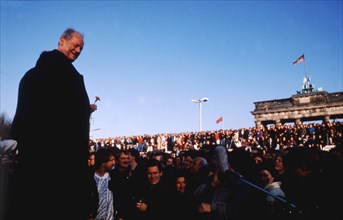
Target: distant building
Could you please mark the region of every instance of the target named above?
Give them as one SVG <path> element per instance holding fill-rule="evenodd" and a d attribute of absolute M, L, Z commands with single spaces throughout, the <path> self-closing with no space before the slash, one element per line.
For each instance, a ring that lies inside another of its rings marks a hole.
<path fill-rule="evenodd" d="M 278 99 L 258 102 L 254 102 L 255 106 L 254 111 L 250 112 L 254 115 L 255 127 L 266 126 L 272 124 L 279 126 L 288 123 L 300 124 L 307 121 L 314 121 L 321 120 L 325 122 L 335 119 L 343 119 L 343 92 L 339 92 L 329 93 L 320 89 L 318 90 L 313 87 L 311 83 L 308 74 L 304 78 L 303 86 L 301 91 L 296 91 L 298 93 L 286 99 Z"/>

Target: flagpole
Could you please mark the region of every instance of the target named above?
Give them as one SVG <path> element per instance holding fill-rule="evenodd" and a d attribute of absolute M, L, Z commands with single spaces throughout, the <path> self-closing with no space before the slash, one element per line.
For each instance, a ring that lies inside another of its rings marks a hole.
<path fill-rule="evenodd" d="M 304 59 L 304 63 L 305 75 L 306 79 L 308 76 L 306 65 L 306 59 L 304 55 L 304 54 L 303 52 Z"/>

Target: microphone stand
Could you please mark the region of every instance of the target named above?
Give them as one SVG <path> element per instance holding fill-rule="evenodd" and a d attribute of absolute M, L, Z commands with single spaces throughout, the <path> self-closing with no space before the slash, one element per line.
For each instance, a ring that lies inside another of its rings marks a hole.
<path fill-rule="evenodd" d="M 268 191 L 258 186 L 243 178 L 243 176 L 237 172 L 233 170 L 229 170 L 227 171 L 237 176 L 241 181 L 266 194 L 274 198 L 280 202 L 294 210 L 298 210 L 297 206 L 294 204 L 278 196 L 272 194 Z M 292 210 L 288 210 L 289 214 L 292 214 Z M 301 213 L 301 211 L 298 211 L 298 213 Z"/>

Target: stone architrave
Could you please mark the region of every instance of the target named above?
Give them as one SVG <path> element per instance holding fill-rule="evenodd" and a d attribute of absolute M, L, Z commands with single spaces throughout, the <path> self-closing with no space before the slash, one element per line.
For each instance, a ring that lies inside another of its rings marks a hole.
<path fill-rule="evenodd" d="M 318 92 L 304 93 L 294 95 L 286 99 L 278 99 L 258 102 L 254 102 L 255 106 L 255 110 L 251 112 L 254 117 L 255 125 L 256 127 L 265 126 L 272 124 L 279 126 L 286 123 L 291 123 L 300 124 L 307 121 L 314 121 L 321 120 L 325 122 L 336 119 L 343 119 L 343 92 L 338 92 L 330 93 L 323 91 Z"/>

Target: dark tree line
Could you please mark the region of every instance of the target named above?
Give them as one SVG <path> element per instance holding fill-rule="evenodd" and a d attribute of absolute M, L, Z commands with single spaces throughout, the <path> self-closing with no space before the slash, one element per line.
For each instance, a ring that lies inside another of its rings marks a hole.
<path fill-rule="evenodd" d="M 12 120 L 8 118 L 8 117 L 5 113 L 1 113 L 0 116 L 0 139 L 5 140 L 5 139 L 9 139 L 10 138 L 10 134 L 12 122 Z"/>

